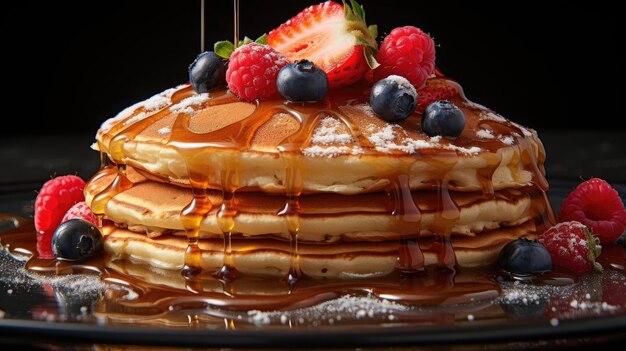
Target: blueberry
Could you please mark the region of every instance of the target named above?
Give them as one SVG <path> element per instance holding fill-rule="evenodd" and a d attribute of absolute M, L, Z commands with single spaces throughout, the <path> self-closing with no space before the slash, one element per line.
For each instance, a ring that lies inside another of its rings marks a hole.
<path fill-rule="evenodd" d="M 463 112 L 451 102 L 445 100 L 443 101 L 437 101 L 432 103 L 427 106 L 422 116 L 422 120 L 421 124 L 423 132 L 430 136 L 438 136 L 438 135 L 455 138 L 461 134 L 465 126 L 465 117 Z"/>
<path fill-rule="evenodd" d="M 226 66 L 223 61 L 218 55 L 211 51 L 200 53 L 189 67 L 189 80 L 194 90 L 198 93 L 205 93 L 210 89 L 219 85 L 225 85 L 225 78 Z"/>
<path fill-rule="evenodd" d="M 552 269 L 552 262 L 550 254 L 542 244 L 535 240 L 532 241 L 524 238 L 520 238 L 506 244 L 500 252 L 497 261 L 500 268 L 505 271 L 513 274 L 526 275 L 548 272 Z"/>
<path fill-rule="evenodd" d="M 72 219 L 59 225 L 52 237 L 52 251 L 57 259 L 73 261 L 83 259 L 94 255 L 102 251 L 103 247 L 103 241 L 101 233 L 96 226 L 91 223 L 81 219 Z"/>
<path fill-rule="evenodd" d="M 400 122 L 404 120 L 414 112 L 417 104 L 417 93 L 414 87 L 406 78 L 394 75 L 392 75 L 375 83 L 372 88 L 370 95 L 370 104 L 375 113 L 381 118 L 389 122 Z"/>
<path fill-rule="evenodd" d="M 307 60 L 302 60 L 295 63 L 288 64 L 281 69 L 277 76 L 277 89 L 282 96 L 286 99 L 293 102 L 315 102 L 320 101 L 324 98 L 328 88 L 328 78 L 325 72 L 313 63 Z"/>

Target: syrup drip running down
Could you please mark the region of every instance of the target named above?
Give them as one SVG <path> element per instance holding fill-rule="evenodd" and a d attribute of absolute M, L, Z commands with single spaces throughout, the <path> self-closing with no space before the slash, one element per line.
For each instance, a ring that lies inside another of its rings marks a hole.
<path fill-rule="evenodd" d="M 313 104 L 292 104 L 279 100 L 257 102 L 254 112 L 247 117 L 220 129 L 206 133 L 194 133 L 188 128 L 192 115 L 185 113 L 177 113 L 167 145 L 178 152 L 187 165 L 188 177 L 195 198 L 181 213 L 183 225 L 188 234 L 189 246 L 185 258 L 185 273 L 192 275 L 202 270 L 202 252 L 197 244 L 200 223 L 213 207 L 219 208 L 216 215 L 224 237 L 224 266 L 217 276 L 230 280 L 236 271 L 231 242 L 233 232 L 238 232 L 233 222 L 238 212 L 235 199 L 239 184 L 239 166 L 241 153 L 249 149 L 256 131 L 276 114 L 285 113 L 297 120 L 300 125 L 297 131 L 283 140 L 277 148 L 285 166 L 285 205 L 278 214 L 284 216 L 291 244 L 291 267 L 288 279 L 294 283 L 300 275 L 298 247 L 299 218 L 302 214 L 299 200 L 303 190 L 302 150 L 308 146 L 313 132 L 322 118 L 330 116 L 340 121 L 350 132 L 363 152 L 361 157 L 372 157 L 380 154 L 348 115 L 341 112 L 340 106 L 367 102 L 364 86 L 356 86 L 330 95 L 325 101 Z M 437 215 L 429 230 L 438 236 L 439 262 L 443 267 L 454 268 L 456 261 L 450 240 L 450 230 L 459 217 L 459 210 L 450 196 L 448 185 L 448 175 L 453 169 L 458 159 L 457 151 L 437 150 L 435 154 L 429 153 L 407 156 L 398 152 L 396 156 L 405 160 L 403 169 L 390 170 L 388 192 L 391 203 L 390 210 L 396 221 L 396 227 L 401 236 L 398 263 L 398 269 L 407 272 L 416 272 L 424 269 L 419 237 L 420 210 L 411 197 L 410 170 L 417 159 L 428 162 L 434 179 L 440 179 L 430 187 L 438 192 Z M 102 138 L 101 150 L 107 150 L 114 164 L 118 165 L 118 175 L 110 186 L 97 196 L 92 204 L 94 210 L 101 216 L 108 200 L 116 194 L 132 185 L 125 176 L 123 146 L 144 130 L 170 113 L 169 106 L 138 121 L 132 119 L 145 110 L 141 107 L 124 120 L 113 126 Z M 499 122 L 488 120 L 483 123 L 499 133 L 518 133 L 517 143 L 521 160 L 532 174 L 534 187 L 544 190 L 548 188 L 542 171 L 536 166 L 535 153 L 543 157 L 543 150 L 533 142 L 522 137 L 523 131 L 509 121 Z M 486 198 L 495 196 L 490 178 L 501 163 L 501 156 L 494 152 L 487 165 L 478 172 L 477 177 L 483 185 L 483 192 Z M 201 108 L 238 102 L 238 98 L 228 91 L 218 89 L 208 93 L 210 98 Z M 458 89 L 459 93 L 454 102 L 464 107 L 464 113 L 477 115 L 486 111 L 467 102 L 457 84 L 440 76 L 435 78 Z M 196 94 L 190 87 L 185 87 L 172 94 L 170 106 Z M 217 186 L 223 193 L 222 204 L 210 204 L 205 190 Z M 501 146 L 493 141 L 480 145 L 486 149 L 496 149 Z M 458 140 L 459 146 L 463 146 L 463 140 Z"/>
<path fill-rule="evenodd" d="M 181 221 L 188 240 L 184 261 L 183 277 L 177 275 L 172 288 L 143 279 L 153 273 L 152 268 L 102 256 L 80 264 L 38 259 L 34 248 L 33 229 L 27 226 L 0 238 L 13 254 L 33 254 L 26 266 L 31 271 L 61 273 L 91 271 L 99 272 L 105 280 L 131 286 L 139 296 L 132 302 L 119 300 L 101 305 L 98 313 L 115 321 L 115 309 L 122 305 L 136 312 L 137 316 L 116 316 L 121 320 L 139 320 L 147 315 L 162 315 L 177 308 L 216 306 L 237 309 L 286 310 L 308 306 L 347 294 L 369 294 L 392 301 L 417 305 L 455 304 L 490 300 L 499 294 L 499 288 L 491 278 L 491 271 L 456 270 L 456 259 L 450 238 L 453 225 L 459 220 L 460 212 L 450 193 L 449 175 L 457 164 L 457 151 L 441 150 L 428 150 L 409 156 L 392 150 L 391 155 L 403 159 L 403 167 L 389 171 L 386 190 L 389 201 L 387 208 L 394 218 L 394 227 L 399 236 L 397 271 L 389 275 L 358 280 L 309 280 L 301 271 L 298 245 L 301 228 L 300 220 L 308 214 L 301 204 L 306 176 L 302 166 L 303 150 L 310 145 L 313 132 L 323 118 L 332 116 L 344 125 L 363 152 L 359 157 L 374 159 L 381 154 L 363 134 L 358 124 L 341 110 L 342 106 L 366 103 L 369 87 L 360 84 L 339 92 L 330 92 L 328 98 L 321 103 L 301 105 L 287 103 L 281 100 L 257 102 L 253 113 L 238 122 L 208 133 L 193 132 L 189 127 L 193 115 L 183 112 L 177 114 L 166 146 L 180 155 L 185 162 L 188 180 L 194 196 L 181 212 Z M 276 149 L 284 165 L 284 207 L 276 213 L 283 217 L 289 240 L 290 266 L 286 281 L 238 275 L 232 235 L 240 234 L 234 222 L 240 212 L 237 199 L 242 190 L 240 182 L 242 154 L 251 148 L 257 130 L 277 114 L 287 114 L 299 122 L 298 130 L 280 142 Z M 188 86 L 173 93 L 168 105 L 153 113 L 141 107 L 103 133 L 100 144 L 101 170 L 93 178 L 116 174 L 114 180 L 92 200 L 91 207 L 100 220 L 103 233 L 112 232 L 113 224 L 102 221 L 108 201 L 135 185 L 126 174 L 125 147 L 146 129 L 171 114 L 170 107 L 196 94 Z M 514 144 L 521 162 L 532 175 L 532 186 L 542 191 L 543 199 L 533 199 L 532 207 L 544 216 L 536 220 L 537 229 L 555 221 L 546 196 L 547 183 L 535 155 L 546 156 L 541 144 L 524 137 L 524 131 L 508 121 L 483 120 L 479 126 L 504 135 L 516 135 Z M 428 185 L 434 192 L 435 219 L 427 229 L 436 236 L 425 248 L 420 247 L 420 227 L 423 211 L 412 195 L 411 173 L 417 159 L 430 164 L 431 178 L 439 180 Z M 210 215 L 215 215 L 223 237 L 223 265 L 217 272 L 208 271 L 199 242 L 201 223 Z M 492 152 L 487 155 L 487 164 L 479 168 L 476 175 L 485 198 L 496 197 L 492 178 L 502 161 L 502 154 Z M 453 87 L 460 93 L 451 100 L 474 118 L 488 110 L 466 100 L 458 84 L 439 75 L 436 80 Z M 199 109 L 238 102 L 238 98 L 225 89 L 208 92 L 208 99 Z M 437 252 L 438 266 L 448 268 L 443 272 L 424 266 L 424 252 Z M 238 46 L 239 28 L 239 1 L 234 0 L 234 46 Z M 483 150 L 494 151 L 503 146 L 498 141 L 481 141 Z M 216 188 L 222 192 L 221 202 L 211 203 L 207 190 Z M 204 51 L 204 0 L 201 1 L 201 50 Z M 261 294 L 241 293 L 240 287 L 261 286 Z M 201 322 L 201 315 L 191 314 L 188 325 L 197 327 Z M 470 146 L 477 140 L 465 140 L 461 138 L 454 143 L 458 146 Z M 235 320 L 224 318 L 226 328 L 235 329 Z M 280 289 L 270 294 L 265 293 L 275 287 Z"/>
<path fill-rule="evenodd" d="M 201 15 L 200 38 L 200 51 L 202 54 L 205 50 L 205 0 L 201 0 L 201 7 L 200 11 Z"/>

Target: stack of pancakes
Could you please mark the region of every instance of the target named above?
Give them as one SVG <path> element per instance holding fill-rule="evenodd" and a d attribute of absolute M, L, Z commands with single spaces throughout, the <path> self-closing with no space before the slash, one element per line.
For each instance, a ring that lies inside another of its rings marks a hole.
<path fill-rule="evenodd" d="M 492 263 L 503 244 L 520 236 L 530 237 L 550 223 L 551 210 L 544 194 L 548 187 L 543 174 L 544 151 L 536 133 L 507 120 L 488 109 L 467 100 L 458 84 L 444 77 L 433 77 L 426 83 L 432 87 L 444 85 L 458 92 L 452 101 L 466 113 L 466 127 L 459 138 L 430 137 L 420 131 L 421 114 L 417 112 L 400 124 L 391 124 L 379 119 L 368 104 L 369 85 L 357 85 L 331 92 L 323 102 L 312 104 L 294 104 L 279 100 L 244 103 L 224 89 L 197 95 L 188 85 L 170 89 L 134 105 L 104 123 L 98 132 L 95 147 L 102 153 L 103 167 L 86 185 L 86 202 L 109 222 L 104 231 L 106 251 L 111 255 L 167 269 L 182 269 L 188 261 L 190 242 L 201 250 L 195 260 L 200 269 L 216 271 L 228 260 L 241 273 L 283 275 L 294 269 L 310 277 L 358 277 L 387 274 L 395 269 L 418 270 L 432 264 L 480 266 Z"/>

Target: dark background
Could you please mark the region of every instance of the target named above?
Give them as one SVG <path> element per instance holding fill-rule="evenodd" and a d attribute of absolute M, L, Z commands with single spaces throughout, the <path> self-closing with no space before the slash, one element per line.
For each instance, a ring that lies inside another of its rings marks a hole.
<path fill-rule="evenodd" d="M 443 72 L 461 82 L 469 98 L 492 108 L 509 118 L 539 130 L 556 129 L 612 129 L 624 127 L 623 88 L 623 55 L 618 54 L 618 45 L 623 45 L 618 17 L 622 13 L 607 1 L 588 2 L 580 6 L 561 1 L 486 2 L 452 1 L 381 1 L 363 0 L 368 22 L 378 24 L 381 35 L 401 25 L 415 25 L 432 34 L 438 46 L 437 64 Z M 0 35 L 4 62 L 1 75 L 8 92 L 3 99 L 3 119 L 15 121 L 16 127 L 0 129 L 5 134 L 94 133 L 101 122 L 134 102 L 186 81 L 187 67 L 199 50 L 199 0 L 188 1 L 104 1 L 72 3 L 53 1 L 38 3 L 27 1 L 3 4 Z M 241 33 L 254 37 L 269 31 L 315 1 L 257 1 L 241 0 Z M 232 38 L 232 0 L 207 1 L 207 48 L 216 40 Z"/>

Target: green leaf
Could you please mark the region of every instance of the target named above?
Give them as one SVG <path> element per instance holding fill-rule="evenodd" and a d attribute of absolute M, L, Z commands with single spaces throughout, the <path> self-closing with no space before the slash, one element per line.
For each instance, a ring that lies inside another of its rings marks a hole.
<path fill-rule="evenodd" d="M 239 40 L 238 45 L 238 47 L 240 47 L 248 44 L 254 42 L 249 37 L 245 36 L 243 40 Z"/>
<path fill-rule="evenodd" d="M 596 261 L 597 257 L 601 254 L 602 247 L 600 246 L 597 238 L 593 236 L 589 230 L 586 227 L 583 231 L 585 235 L 587 242 L 588 254 L 587 254 L 589 262 L 591 262 L 596 272 L 602 272 L 603 268 L 601 264 Z"/>
<path fill-rule="evenodd" d="M 351 8 L 346 2 L 347 1 L 343 0 L 342 1 L 344 8 L 344 17 L 345 17 L 347 21 L 351 22 L 356 20 L 356 17 Z"/>
<path fill-rule="evenodd" d="M 367 46 L 364 49 L 364 54 L 366 61 L 371 69 L 374 69 L 380 66 L 374 55 L 374 53 L 371 47 Z"/>
<path fill-rule="evenodd" d="M 214 44 L 214 52 L 219 56 L 225 59 L 229 59 L 231 55 L 234 50 L 234 44 L 228 41 L 219 41 Z"/>
<path fill-rule="evenodd" d="M 378 35 L 378 32 L 377 25 L 370 25 L 369 27 L 368 25 L 368 30 L 372 38 L 376 39 Z"/>
<path fill-rule="evenodd" d="M 260 44 L 267 45 L 267 34 L 263 34 L 255 40 L 255 42 Z"/>
<path fill-rule="evenodd" d="M 363 7 L 355 0 L 350 0 L 351 7 L 353 12 L 364 21 L 365 19 L 365 13 Z"/>

